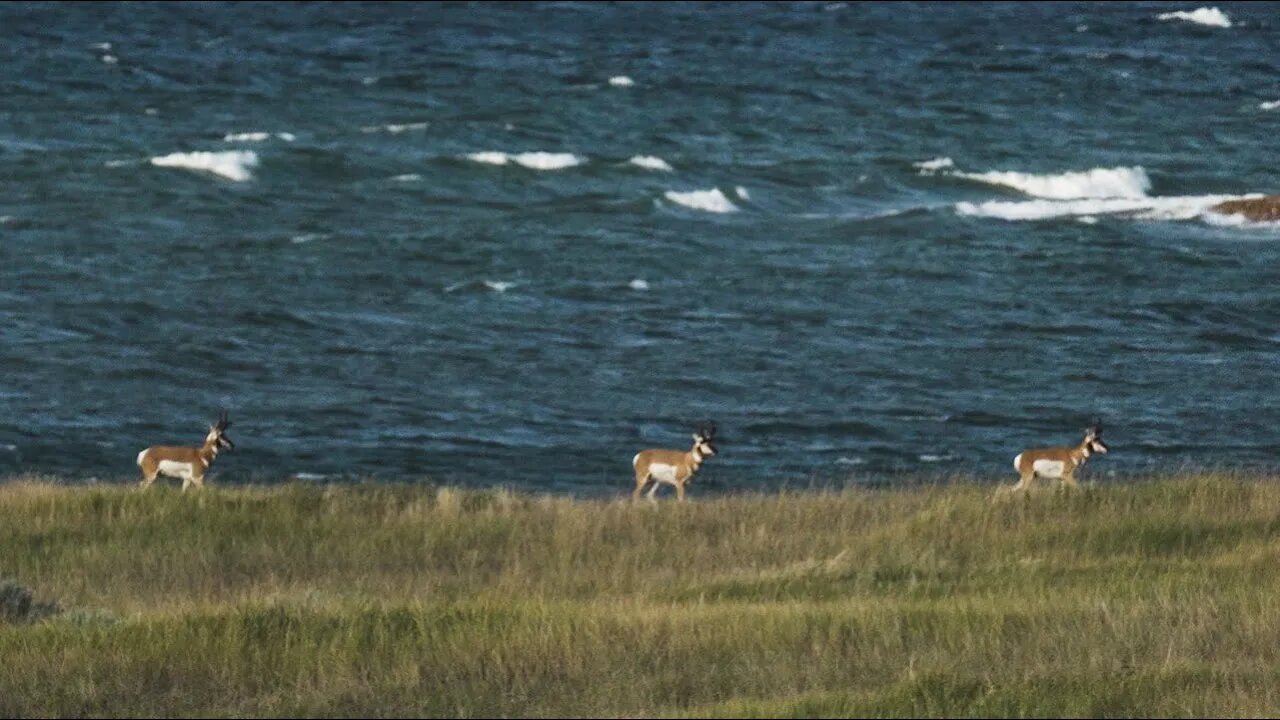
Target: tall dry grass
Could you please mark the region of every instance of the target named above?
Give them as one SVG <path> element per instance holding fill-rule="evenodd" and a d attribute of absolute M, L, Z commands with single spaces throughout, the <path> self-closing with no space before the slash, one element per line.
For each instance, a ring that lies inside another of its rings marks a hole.
<path fill-rule="evenodd" d="M 0 714 L 8 716 L 133 715 L 606 715 L 810 716 L 815 715 L 1273 715 L 1280 710 L 1280 486 L 1272 480 L 1219 474 L 997 496 L 992 486 L 968 481 L 906 489 L 747 495 L 674 503 L 583 501 L 510 492 L 390 485 L 208 489 L 200 494 L 115 487 L 74 488 L 22 480 L 0 484 L 0 578 L 16 582 L 58 613 L 28 622 L 0 622 Z"/>

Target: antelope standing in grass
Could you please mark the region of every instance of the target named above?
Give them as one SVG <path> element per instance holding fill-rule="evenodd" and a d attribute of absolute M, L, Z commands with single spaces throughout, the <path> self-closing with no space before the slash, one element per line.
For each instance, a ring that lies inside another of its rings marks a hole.
<path fill-rule="evenodd" d="M 1096 420 L 1092 426 L 1086 429 L 1083 441 L 1077 447 L 1062 447 L 1025 450 L 1014 458 L 1014 466 L 1020 476 L 1020 482 L 1010 489 L 1015 490 L 1027 488 L 1036 476 L 1060 479 L 1065 485 L 1076 486 L 1075 472 L 1088 460 L 1092 453 L 1104 454 L 1109 450 L 1101 439 L 1102 429 L 1101 420 Z"/>
<path fill-rule="evenodd" d="M 229 423 L 224 410 L 217 423 L 211 426 L 202 447 L 151 446 L 137 455 L 137 463 L 142 472 L 141 488 L 146 489 L 161 475 L 183 479 L 183 492 L 193 483 L 198 489 L 202 489 L 205 475 L 221 448 L 233 449 L 234 445 L 226 433 Z"/>
<path fill-rule="evenodd" d="M 675 486 L 679 502 L 684 500 L 684 485 L 690 482 L 704 460 L 716 454 L 716 449 L 713 443 L 716 430 L 715 423 L 700 428 L 693 434 L 693 447 L 687 452 L 664 449 L 645 449 L 633 458 L 636 484 L 632 499 L 638 499 L 645 485 L 652 479 L 653 485 L 647 496 L 652 502 L 660 485 L 665 483 Z"/>

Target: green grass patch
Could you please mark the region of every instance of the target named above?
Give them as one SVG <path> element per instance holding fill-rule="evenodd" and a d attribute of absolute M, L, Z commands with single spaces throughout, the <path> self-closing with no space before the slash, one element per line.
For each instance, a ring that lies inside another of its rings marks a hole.
<path fill-rule="evenodd" d="M 1280 487 L 1270 479 L 1217 475 L 1061 490 L 1048 486 L 1014 496 L 977 483 L 836 492 L 761 494 L 675 502 L 583 501 L 511 492 L 391 485 L 208 488 L 202 493 L 18 481 L 0 484 L 0 716 L 650 716 L 962 716 L 1273 715 L 1280 707 Z"/>

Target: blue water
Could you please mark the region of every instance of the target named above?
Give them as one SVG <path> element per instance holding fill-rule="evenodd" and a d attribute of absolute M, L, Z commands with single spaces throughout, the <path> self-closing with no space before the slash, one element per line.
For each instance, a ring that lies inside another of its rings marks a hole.
<path fill-rule="evenodd" d="M 1097 477 L 1191 465 L 1274 468 L 1280 435 L 1280 229 L 1225 221 L 1206 210 L 1214 198 L 1275 191 L 1280 89 L 1280 19 L 1274 5 L 1218 3 L 1231 28 L 1157 17 L 1198 4 L 546 4 L 542 5 L 42 4 L 0 3 L 0 474 L 48 472 L 71 478 L 131 479 L 137 452 L 151 443 L 196 444 L 221 408 L 229 409 L 237 452 L 219 458 L 213 482 L 369 477 L 510 486 L 604 495 L 629 491 L 631 455 L 646 446 L 685 447 L 697 421 L 719 421 L 723 453 L 705 468 L 700 492 L 966 472 L 1013 481 L 1012 457 L 1024 447 L 1074 443 L 1091 417 L 1102 416 L 1112 453 L 1087 468 Z M 669 171 L 630 163 L 635 156 L 660 158 Z"/>

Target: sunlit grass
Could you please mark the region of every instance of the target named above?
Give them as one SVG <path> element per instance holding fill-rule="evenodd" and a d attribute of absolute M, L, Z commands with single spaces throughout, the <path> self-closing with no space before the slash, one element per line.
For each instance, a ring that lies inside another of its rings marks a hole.
<path fill-rule="evenodd" d="M 7 716 L 130 715 L 545 715 L 570 716 L 1275 715 L 1280 706 L 1280 484 L 1223 473 L 1059 490 L 1049 484 L 1025 494 L 997 495 L 992 484 L 963 481 L 901 489 L 747 495 L 674 502 L 587 501 L 512 492 L 379 484 L 218 488 L 184 494 L 170 488 L 64 487 L 43 479 L 0 483 L 0 577 L 30 591 L 33 604 L 58 611 L 27 622 L 0 622 L 0 714 Z"/>

